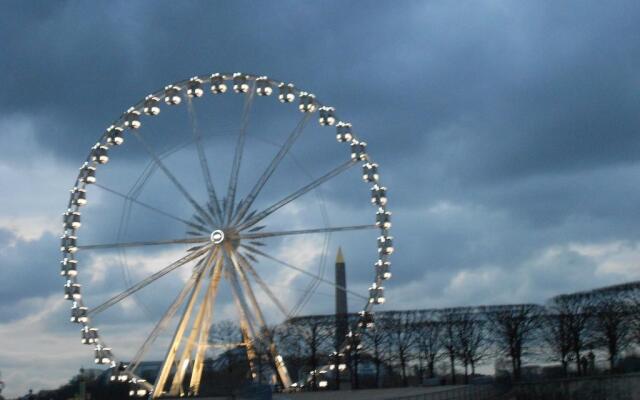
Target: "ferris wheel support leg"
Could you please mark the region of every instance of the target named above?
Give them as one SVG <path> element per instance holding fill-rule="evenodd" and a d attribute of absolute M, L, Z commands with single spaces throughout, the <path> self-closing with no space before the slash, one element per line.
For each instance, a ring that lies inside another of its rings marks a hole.
<path fill-rule="evenodd" d="M 196 282 L 199 272 L 203 269 L 204 265 L 197 264 L 192 275 L 183 288 L 177 297 L 154 328 L 133 358 L 131 362 L 127 367 L 127 371 L 131 372 L 136 371 L 144 355 L 151 345 L 165 328 L 168 323 L 173 317 L 179 308 L 183 303 Z"/>
<path fill-rule="evenodd" d="M 255 381 L 257 380 L 259 371 L 257 371 L 256 366 L 257 355 L 254 346 L 253 342 L 253 338 L 250 332 L 249 322 L 246 318 L 242 318 L 240 323 L 243 339 L 243 344 L 245 345 L 251 373 L 252 380 Z"/>
<path fill-rule="evenodd" d="M 256 369 L 256 363 L 257 355 L 253 343 L 254 338 L 256 337 L 254 328 L 249 320 L 250 314 L 247 305 L 240 296 L 241 290 L 238 285 L 237 277 L 232 267 L 227 264 L 226 267 L 226 277 L 230 285 L 236 306 L 240 316 L 240 325 L 245 346 L 246 346 L 251 375 L 254 380 L 258 377 L 258 372 Z"/>
<path fill-rule="evenodd" d="M 184 392 L 183 383 L 186 372 L 192 359 L 192 355 L 195 343 L 199 336 L 205 316 L 207 312 L 207 305 L 212 294 L 214 295 L 217 288 L 217 282 L 215 282 L 215 276 L 218 275 L 218 270 L 211 270 L 210 267 L 214 261 L 211 257 L 205 266 L 206 270 L 211 271 L 212 277 L 209 282 L 205 295 L 200 305 L 194 322 L 191 328 L 191 332 L 184 347 L 178 363 L 175 376 L 174 376 L 169 394 L 184 396 Z M 218 264 L 217 260 L 213 268 L 217 268 Z"/>
<path fill-rule="evenodd" d="M 182 317 L 177 327 L 170 346 L 164 361 L 162 368 L 154 386 L 153 399 L 159 398 L 163 393 L 166 382 L 170 372 L 173 366 L 176 354 L 193 310 L 193 307 L 200 289 L 200 283 L 203 276 L 206 272 L 206 268 L 203 268 L 199 275 L 193 288 L 187 305 Z M 210 257 L 214 257 L 215 250 L 212 250 Z"/>
<path fill-rule="evenodd" d="M 247 294 L 250 302 L 257 318 L 260 329 L 260 334 L 267 340 L 269 352 L 268 353 L 272 363 L 276 371 L 279 382 L 282 385 L 283 389 L 290 387 L 291 381 L 288 371 L 281 356 L 278 352 L 270 331 L 265 322 L 264 316 L 249 282 L 244 270 L 241 266 L 237 256 L 235 252 L 230 252 L 230 257 L 242 284 L 244 290 Z"/>
<path fill-rule="evenodd" d="M 205 353 L 208 347 L 209 335 L 213 318 L 213 314 L 217 292 L 218 285 L 222 275 L 222 257 L 217 258 L 213 277 L 211 282 L 212 288 L 212 292 L 208 298 L 207 297 L 205 316 L 200 329 L 192 373 L 189 386 L 192 395 L 198 395 L 199 393 L 205 355 Z"/>

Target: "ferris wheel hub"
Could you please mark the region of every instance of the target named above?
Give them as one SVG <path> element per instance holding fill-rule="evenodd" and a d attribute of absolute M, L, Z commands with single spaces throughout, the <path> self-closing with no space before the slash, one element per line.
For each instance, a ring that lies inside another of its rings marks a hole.
<path fill-rule="evenodd" d="M 225 237 L 224 232 L 221 230 L 214 230 L 211 234 L 210 238 L 211 240 L 214 244 L 219 244 L 223 242 Z"/>

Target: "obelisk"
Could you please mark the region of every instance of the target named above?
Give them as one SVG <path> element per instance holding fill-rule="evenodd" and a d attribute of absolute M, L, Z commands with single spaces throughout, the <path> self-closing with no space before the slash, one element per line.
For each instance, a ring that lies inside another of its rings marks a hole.
<path fill-rule="evenodd" d="M 345 339 L 348 332 L 348 311 L 346 291 L 346 280 L 345 263 L 341 248 L 339 246 L 336 258 L 335 267 L 335 281 L 336 285 L 335 289 L 336 301 L 335 299 L 336 326 L 335 335 L 336 350 L 338 351 Z"/>

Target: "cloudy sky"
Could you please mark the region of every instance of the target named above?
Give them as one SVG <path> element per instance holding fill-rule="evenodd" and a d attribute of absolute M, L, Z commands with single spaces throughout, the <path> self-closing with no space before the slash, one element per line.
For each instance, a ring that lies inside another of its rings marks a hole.
<path fill-rule="evenodd" d="M 387 285 L 388 309 L 542 301 L 555 294 L 640 279 L 640 229 L 635 218 L 640 210 L 640 28 L 640 4 L 636 2 L 486 2 L 409 1 L 381 2 L 280 2 L 264 7 L 255 2 L 106 2 L 90 5 L 77 2 L 3 2 L 0 18 L 0 183 L 0 369 L 9 397 L 34 389 L 54 387 L 69 378 L 81 365 L 91 366 L 91 350 L 79 344 L 77 326 L 68 323 L 68 303 L 61 298 L 63 280 L 58 276 L 60 217 L 78 168 L 104 129 L 131 104 L 163 85 L 195 75 L 223 71 L 245 71 L 295 83 L 337 109 L 367 141 L 389 191 L 397 252 L 393 260 L 394 279 Z M 367 187 L 345 189 L 358 180 L 357 172 L 290 206 L 272 222 L 272 227 L 311 227 L 322 221 L 322 209 L 328 210 L 331 224 L 360 223 L 374 212 L 367 204 Z M 178 249 L 128 253 L 125 260 L 110 251 L 86 255 L 82 287 L 102 299 L 181 255 Z M 295 151 L 265 197 L 265 202 L 338 164 L 347 153 L 326 130 L 319 131 L 331 140 L 316 143 L 314 134 Z M 162 290 L 124 304 L 103 322 L 113 341 L 130 350 L 152 322 L 145 315 L 162 309 Z M 276 151 L 267 141 L 295 126 L 300 116 L 293 111 L 273 118 L 269 106 L 261 114 L 271 117 L 248 131 L 253 151 L 241 175 L 249 182 L 253 171 Z M 107 242 L 114 238 L 123 210 L 121 199 L 94 190 L 95 208 L 87 208 L 86 242 Z M 368 252 L 375 252 L 375 244 L 333 234 L 326 248 L 330 258 L 339 244 L 345 246 L 351 288 L 365 295 L 371 272 Z M 129 148 L 114 156 L 101 180 L 127 192 L 149 162 L 139 145 L 128 139 Z M 231 162 L 233 132 L 239 120 L 202 112 L 200 126 L 212 127 L 216 166 Z M 322 238 L 275 242 L 274 253 L 317 271 L 324 243 Z M 135 207 L 126 239 L 173 238 L 182 231 Z M 191 216 L 162 175 L 154 173 L 141 196 L 151 204 L 176 207 L 187 219 Z M 187 124 L 185 108 L 155 126 L 168 131 L 153 138 L 153 145 L 168 151 L 176 146 L 173 127 Z M 287 303 L 305 282 L 289 272 L 274 271 L 269 277 Z M 179 151 L 167 158 L 196 192 L 203 184 L 187 172 L 196 154 Z M 307 312 L 331 311 L 331 287 L 319 286 Z M 189 271 L 181 271 L 181 278 L 158 284 L 175 291 Z M 231 304 L 222 302 L 223 316 L 233 317 Z M 242 107 L 238 97 L 222 107 Z"/>

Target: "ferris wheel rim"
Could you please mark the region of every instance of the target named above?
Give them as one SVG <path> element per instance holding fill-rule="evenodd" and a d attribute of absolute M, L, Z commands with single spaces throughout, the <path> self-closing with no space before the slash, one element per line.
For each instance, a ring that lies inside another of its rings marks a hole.
<path fill-rule="evenodd" d="M 76 179 L 67 206 L 65 216 L 61 250 L 63 254 L 63 268 L 73 261 L 74 274 L 66 274 L 65 295 L 67 291 L 67 284 L 79 285 L 77 263 L 74 254 L 77 250 L 88 250 L 91 246 L 80 246 L 76 244 L 76 232 L 79 227 L 79 210 L 86 201 L 86 187 L 91 184 L 100 186 L 95 180 L 95 170 L 103 163 L 99 157 L 105 156 L 108 162 L 107 151 L 120 144 L 113 141 L 113 131 L 130 131 L 134 136 L 138 136 L 137 127 L 131 125 L 131 115 L 137 115 L 139 124 L 139 117 L 146 115 L 157 115 L 158 111 L 154 114 L 145 111 L 148 99 L 155 99 L 158 108 L 161 104 L 160 99 L 164 98 L 168 89 L 177 88 L 180 96 L 187 97 L 183 89 L 192 82 L 200 81 L 201 84 L 218 76 L 224 85 L 234 81 L 237 76 L 241 76 L 253 85 L 253 96 L 259 81 L 271 88 L 287 88 L 287 94 L 291 94 L 293 98 L 287 102 L 301 100 L 301 112 L 303 98 L 309 99 L 314 109 L 306 113 L 311 116 L 323 109 L 334 121 L 323 124 L 320 117 L 321 125 L 349 127 L 343 131 L 348 132 L 348 139 L 339 141 L 346 142 L 352 146 L 352 159 L 335 170 L 359 164 L 375 166 L 375 179 L 364 178 L 365 182 L 373 184 L 372 192 L 377 190 L 378 196 L 384 196 L 384 202 L 376 204 L 379 213 L 386 215 L 386 224 L 367 226 L 380 229 L 378 263 L 384 263 L 388 271 L 389 257 L 393 251 L 392 238 L 389 234 L 390 225 L 386 199 L 386 188 L 380 185 L 377 166 L 366 151 L 366 143 L 359 140 L 351 130 L 351 124 L 340 119 L 333 108 L 325 106 L 311 94 L 297 88 L 289 83 L 258 75 L 242 73 L 220 73 L 208 75 L 200 75 L 177 81 L 151 93 L 139 101 L 118 117 L 102 135 L 85 160 Z M 70 290 L 73 301 L 72 310 L 72 321 L 79 324 L 83 333 L 95 330 L 95 340 L 88 344 L 94 344 L 97 350 L 108 350 L 108 363 L 112 369 L 118 365 L 116 357 L 103 339 L 97 336 L 97 331 L 90 320 L 91 310 L 85 306 L 78 290 L 76 299 L 74 290 Z M 383 278 L 377 273 L 370 291 L 370 295 L 361 310 L 361 321 L 349 331 L 349 336 L 356 335 L 368 326 L 368 316 L 375 305 L 380 303 L 377 297 L 371 297 L 372 290 L 376 293 L 383 288 L 382 283 L 389 277 Z M 208 243 L 203 236 L 198 243 L 207 243 L 191 254 L 203 254 L 217 245 L 221 245 L 225 239 L 225 232 L 221 229 L 211 231 Z M 263 213 L 236 221 L 241 224 L 237 232 L 239 236 L 267 216 Z M 131 382 L 153 390 L 151 385 L 132 375 Z M 67 226 L 69 213 L 78 213 L 78 227 L 73 224 L 73 218 L 71 224 Z M 361 152 L 354 156 L 353 144 L 360 145 Z M 260 236 L 255 233 L 245 232 L 245 238 Z M 229 225 L 232 221 L 231 210 L 226 219 Z M 341 349 L 349 348 L 347 337 Z M 213 240 L 215 233 L 219 233 L 217 242 Z M 188 99 L 199 97 L 189 95 Z M 193 203 L 195 209 L 201 206 Z M 84 203 L 80 203 L 78 199 L 83 199 Z M 70 245 L 76 248 L 72 252 Z M 202 216 L 208 214 L 203 211 Z M 92 175 L 93 181 L 89 179 Z"/>

